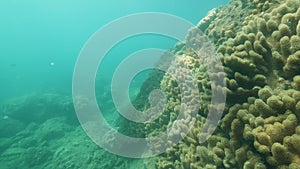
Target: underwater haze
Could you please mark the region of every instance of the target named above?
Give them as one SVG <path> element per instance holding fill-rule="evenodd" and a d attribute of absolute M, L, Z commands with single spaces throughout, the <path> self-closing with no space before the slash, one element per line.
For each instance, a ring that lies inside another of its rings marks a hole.
<path fill-rule="evenodd" d="M 0 83 L 0 169 L 242 169 L 300 169 L 300 0 L 192 0 L 188 1 L 170 0 L 113 0 L 109 1 L 55 0 L 0 0 Z"/>
<path fill-rule="evenodd" d="M 7 1 L 5 0 L 0 2 L 1 38 L 0 44 L 1 56 L 0 68 L 2 73 L 0 77 L 2 89 L 0 99 L 4 99 L 34 92 L 55 91 L 70 94 L 71 90 L 72 74 L 77 57 L 81 49 L 91 35 L 105 25 L 114 20 L 124 16 L 140 12 L 162 12 L 172 14 L 186 19 L 195 24 L 211 9 L 227 2 L 226 0 L 215 0 L 208 2 L 194 0 L 189 2 L 181 1 L 140 1 L 136 0 L 126 1 L 91 1 L 87 2 L 79 0 L 71 1 L 39 1 L 35 0 L 25 1 Z M 117 50 L 118 54 L 123 53 L 127 54 L 140 48 L 146 47 L 158 47 L 166 49 L 170 48 L 174 45 L 174 41 L 162 39 L 162 42 L 152 39 L 145 38 L 144 43 L 138 43 L 141 47 L 137 46 L 133 48 L 129 46 L 126 51 Z"/>
<path fill-rule="evenodd" d="M 80 126 L 74 108 L 72 97 L 72 81 L 74 68 L 80 52 L 90 37 L 98 30 L 116 19 L 137 13 L 150 12 L 161 12 L 181 17 L 195 25 L 212 9 L 228 3 L 228 0 L 216 0 L 206 1 L 196 0 L 184 1 L 174 0 L 170 1 L 154 0 L 121 0 L 99 1 L 67 0 L 63 1 L 53 0 L 40 1 L 36 0 L 21 1 L 17 0 L 1 0 L 0 5 L 0 49 L 1 53 L 0 60 L 0 80 L 1 84 L 0 97 L 0 169 L 39 169 L 43 168 L 52 169 L 79 169 L 90 168 L 101 169 L 114 168 L 118 169 L 137 168 L 148 169 L 155 168 L 155 158 L 140 160 L 123 157 L 109 153 L 94 143 L 85 133 Z M 110 85 L 113 73 L 119 64 L 129 55 L 140 50 L 150 48 L 158 48 L 166 50 L 174 48 L 178 41 L 168 37 L 148 34 L 129 38 L 120 42 L 109 51 L 98 69 L 96 83 L 96 95 L 99 105 L 102 109 L 108 122 L 116 128 L 123 126 L 122 117 L 120 120 L 110 94 Z M 131 101 L 144 94 L 139 91 L 151 74 L 149 69 L 137 75 L 131 83 L 129 95 Z M 145 105 L 136 101 L 135 106 L 142 109 Z M 121 131 L 127 130 L 126 125 Z"/>

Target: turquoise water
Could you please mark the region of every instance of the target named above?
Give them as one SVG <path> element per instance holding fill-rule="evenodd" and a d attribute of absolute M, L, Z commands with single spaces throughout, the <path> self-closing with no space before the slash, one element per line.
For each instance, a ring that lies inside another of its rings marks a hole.
<path fill-rule="evenodd" d="M 72 75 L 77 56 L 85 43 L 92 34 L 104 25 L 120 17 L 139 12 L 163 12 L 173 14 L 186 19 L 195 24 L 211 9 L 227 2 L 226 0 L 215 0 L 208 2 L 204 2 L 195 0 L 187 2 L 181 1 L 141 1 L 137 0 L 131 1 L 89 1 L 89 3 L 80 0 L 72 1 L 40 1 L 34 0 L 26 1 L 9 1 L 3 0 L 0 5 L 1 35 L 0 47 L 1 53 L 0 69 L 2 73 L 0 77 L 1 84 L 3 91 L 1 91 L 1 99 L 20 95 L 36 91 L 53 90 L 70 94 Z M 166 41 L 154 45 L 163 48 L 172 47 L 173 43 Z M 142 47 L 147 46 L 151 46 L 151 40 L 138 44 Z M 123 49 L 116 52 L 127 54 L 130 51 Z M 53 66 L 49 65 L 52 61 L 56 64 Z M 133 50 L 141 47 L 135 46 Z"/>
<path fill-rule="evenodd" d="M 225 0 L 202 1 L 198 0 L 184 1 L 174 0 L 170 1 L 154 0 L 150 1 L 142 0 L 126 0 L 96 1 L 68 0 L 64 1 L 52 0 L 43 1 L 33 0 L 24 1 L 12 0 L 1 0 L 0 5 L 0 49 L 1 53 L 0 60 L 0 80 L 1 84 L 0 99 L 1 103 L 0 138 L 0 169 L 18 168 L 138 168 L 135 163 L 131 163 L 129 159 L 118 157 L 105 152 L 92 143 L 83 133 L 78 124 L 72 101 L 72 77 L 75 64 L 80 51 L 91 35 L 103 26 L 116 19 L 131 14 L 142 12 L 161 12 L 176 15 L 196 24 L 205 16 L 210 9 L 229 2 Z M 130 54 L 141 49 L 150 48 L 170 49 L 178 42 L 174 39 L 153 35 L 145 35 L 131 38 L 121 42 L 112 49 L 106 56 L 97 74 L 96 87 L 96 94 L 98 101 L 108 113 L 115 111 L 109 92 L 110 81 L 113 73 L 119 63 Z M 136 77 L 130 86 L 130 97 L 133 101 L 139 89 L 149 72 L 143 72 Z M 144 164 L 142 168 L 152 168 Z M 105 157 L 115 162 L 108 162 Z M 86 154 L 83 158 L 81 153 Z"/>

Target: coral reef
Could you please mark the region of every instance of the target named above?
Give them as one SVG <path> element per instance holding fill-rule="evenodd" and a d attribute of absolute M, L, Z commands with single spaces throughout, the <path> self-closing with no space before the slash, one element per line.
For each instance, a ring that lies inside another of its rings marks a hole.
<path fill-rule="evenodd" d="M 174 169 L 195 169 L 199 168 L 216 169 L 230 168 L 237 169 L 259 169 L 274 168 L 283 169 L 287 168 L 294 169 L 300 168 L 300 0 L 232 0 L 228 5 L 212 10 L 207 17 L 197 25 L 217 48 L 217 54 L 223 63 L 225 73 L 214 73 L 209 75 L 207 66 L 202 60 L 198 60 L 197 54 L 182 41 L 169 51 L 176 55 L 177 59 L 159 62 L 160 66 L 172 65 L 168 68 L 170 75 L 155 70 L 144 84 L 134 103 L 135 107 L 140 110 L 145 110 L 149 109 L 148 96 L 153 89 L 159 88 L 163 90 L 167 98 L 166 106 L 160 117 L 153 121 L 142 124 L 133 123 L 123 119 L 119 119 L 120 131 L 128 136 L 145 137 L 156 136 L 165 131 L 169 131 L 168 140 L 182 140 L 177 144 L 171 141 L 166 143 L 170 146 L 167 151 L 156 158 L 155 166 L 149 163 L 141 163 L 133 166 L 141 168 Z M 83 164 L 87 168 L 130 168 L 131 164 L 128 159 L 109 154 L 92 143 L 78 125 L 75 117 L 70 114 L 74 113 L 71 99 L 57 95 L 47 94 L 38 96 L 22 97 L 2 105 L 0 113 L 0 167 L 5 168 L 82 168 Z M 222 105 L 211 105 L 212 87 L 217 85 L 211 80 L 219 77 L 225 77 L 226 88 L 215 88 L 227 92 L 227 98 L 225 110 L 217 128 L 212 135 L 203 143 L 198 141 L 205 123 L 211 109 L 221 109 Z M 203 36 L 192 30 L 187 38 L 194 44 L 201 41 Z M 165 143 L 150 139 L 152 151 L 163 148 Z M 188 90 L 190 84 L 197 84 L 199 95 Z M 188 68 L 195 78 L 187 77 L 184 68 Z M 108 144 L 114 133 L 108 133 L 105 140 Z M 218 64 L 213 66 L 218 69 Z M 199 97 L 199 101 L 194 97 Z"/>
<path fill-rule="evenodd" d="M 46 94 L 36 94 L 24 96 L 1 102 L 0 113 L 1 118 L 0 121 L 0 169 L 20 168 L 25 169 L 41 169 L 39 168 L 51 169 L 55 168 L 62 169 L 80 169 L 84 166 L 86 168 L 114 168 L 118 169 L 131 168 L 141 168 L 145 165 L 150 166 L 152 165 L 141 161 L 124 158 L 111 154 L 100 148 L 95 144 L 89 138 L 79 125 L 74 111 L 72 102 L 70 97 L 58 94 L 50 93 Z M 109 135 L 107 141 L 112 138 Z M 85 104 L 83 99 L 81 104 Z"/>
<path fill-rule="evenodd" d="M 215 10 L 213 14 L 198 25 L 216 46 L 218 55 L 223 63 L 226 75 L 227 93 L 227 101 L 225 111 L 217 129 L 211 137 L 205 143 L 199 143 L 198 139 L 208 112 L 209 102 L 211 95 L 210 88 L 212 84 L 201 62 L 197 61 L 197 55 L 182 43 L 177 45 L 172 52 L 176 55 L 181 56 L 182 63 L 175 63 L 177 68 L 181 64 L 186 64 L 195 74 L 201 98 L 198 114 L 194 117 L 195 125 L 187 135 L 181 135 L 183 140 L 169 149 L 157 159 L 156 169 L 181 168 L 187 169 L 206 168 L 254 168 L 258 169 L 271 168 L 300 168 L 300 90 L 300 0 L 253 0 L 234 0 L 228 5 Z M 147 136 L 157 135 L 160 131 L 166 131 L 171 123 L 176 128 L 178 133 L 185 130 L 183 123 L 177 119 L 182 94 L 175 79 L 165 74 L 160 85 L 168 97 L 167 107 L 160 118 L 150 123 L 146 124 Z M 202 36 L 193 35 L 195 39 Z M 188 106 L 185 111 L 190 111 Z"/>

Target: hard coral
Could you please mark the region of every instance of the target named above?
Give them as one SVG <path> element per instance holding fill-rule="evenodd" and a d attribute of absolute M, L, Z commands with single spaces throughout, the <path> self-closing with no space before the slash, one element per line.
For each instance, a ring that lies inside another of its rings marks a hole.
<path fill-rule="evenodd" d="M 202 22 L 198 25 L 216 46 L 218 54 L 224 66 L 227 89 L 222 89 L 227 91 L 227 106 L 217 129 L 211 137 L 204 143 L 199 143 L 198 139 L 210 107 L 216 107 L 210 104 L 212 83 L 203 63 L 197 60 L 197 54 L 189 50 L 184 44 L 178 45 L 174 51 L 175 55 L 180 55 L 181 59 L 174 65 L 187 65 L 195 73 L 202 103 L 197 104 L 198 114 L 194 117 L 195 124 L 187 136 L 170 150 L 158 158 L 157 168 L 254 168 L 258 169 L 269 168 L 300 168 L 300 125 L 300 37 L 300 0 L 257 0 L 253 1 L 247 0 L 234 0 L 228 5 L 215 10 L 214 18 L 206 22 Z M 171 76 L 165 75 L 162 80 L 161 87 L 168 97 L 167 107 L 160 119 L 146 125 L 150 135 L 158 133 L 172 124 L 178 133 L 185 129 L 180 124 L 184 124 L 184 120 L 175 120 L 178 114 L 182 94 L 174 80 Z M 192 34 L 192 38 L 197 42 L 198 34 Z M 185 77 L 184 73 L 178 73 L 178 77 Z M 196 107 L 186 107 L 187 111 Z"/>

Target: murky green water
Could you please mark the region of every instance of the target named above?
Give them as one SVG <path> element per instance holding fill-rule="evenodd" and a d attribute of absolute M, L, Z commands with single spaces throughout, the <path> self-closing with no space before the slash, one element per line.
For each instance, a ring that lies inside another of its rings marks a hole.
<path fill-rule="evenodd" d="M 139 161 L 121 157 L 108 153 L 94 144 L 85 134 L 79 125 L 73 105 L 72 98 L 72 76 L 77 57 L 84 44 L 93 33 L 106 24 L 120 17 L 140 12 L 162 12 L 172 14 L 183 18 L 195 24 L 211 9 L 227 2 L 226 0 L 201 1 L 197 0 L 187 1 L 164 1 L 128 0 L 96 1 L 68 0 L 64 1 L 52 0 L 41 1 L 35 0 L 22 1 L 14 0 L 1 0 L 0 5 L 0 73 L 0 80 L 1 84 L 0 95 L 1 106 L 0 111 L 0 169 L 27 168 L 62 168 L 66 169 L 85 168 L 118 168 L 122 169 L 129 168 L 152 168 L 150 163 L 143 161 Z M 104 109 L 104 113 L 112 124 L 116 122 L 115 110 L 110 93 L 110 84 L 113 72 L 121 61 L 133 52 L 146 48 L 153 48 L 170 49 L 178 42 L 174 39 L 155 35 L 146 35 L 131 38 L 121 42 L 113 48 L 106 56 L 97 73 L 96 84 L 96 95 L 99 105 Z M 134 79 L 130 88 L 130 97 L 133 101 L 149 72 L 143 72 Z"/>

